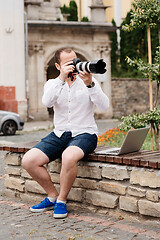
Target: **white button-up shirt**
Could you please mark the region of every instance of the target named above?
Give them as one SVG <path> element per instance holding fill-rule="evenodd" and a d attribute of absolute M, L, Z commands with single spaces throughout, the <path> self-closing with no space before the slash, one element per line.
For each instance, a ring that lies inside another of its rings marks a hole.
<path fill-rule="evenodd" d="M 107 96 L 103 92 L 97 80 L 93 78 L 95 85 L 93 88 L 87 88 L 82 79 L 78 75 L 75 80 L 69 88 L 68 82 L 64 82 L 59 79 L 59 77 L 55 79 L 51 79 L 47 81 L 44 87 L 44 93 L 42 99 L 42 103 L 47 107 L 53 107 L 54 111 L 54 126 L 55 126 L 54 130 L 55 134 L 59 137 L 66 131 L 71 131 L 73 137 L 79 134 L 84 133 L 97 134 L 98 136 L 98 131 L 97 126 L 95 122 L 94 115 L 94 105 L 96 105 L 100 110 L 105 111 L 109 108 L 109 100 Z"/>

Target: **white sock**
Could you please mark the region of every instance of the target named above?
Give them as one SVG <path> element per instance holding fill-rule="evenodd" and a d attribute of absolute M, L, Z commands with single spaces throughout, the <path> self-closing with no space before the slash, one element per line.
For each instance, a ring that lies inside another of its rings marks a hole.
<path fill-rule="evenodd" d="M 62 203 L 66 204 L 66 201 L 58 200 L 57 199 L 57 203 Z"/>
<path fill-rule="evenodd" d="M 49 201 L 52 202 L 56 201 L 57 197 L 48 197 Z"/>

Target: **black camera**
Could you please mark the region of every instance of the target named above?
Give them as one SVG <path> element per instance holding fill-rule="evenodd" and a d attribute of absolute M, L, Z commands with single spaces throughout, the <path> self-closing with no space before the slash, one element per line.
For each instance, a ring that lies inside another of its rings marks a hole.
<path fill-rule="evenodd" d="M 82 62 L 79 58 L 75 58 L 74 60 L 73 58 L 73 64 L 75 67 L 74 71 L 72 72 L 75 73 L 76 73 L 80 71 L 84 71 L 84 70 L 88 72 L 88 73 L 103 74 L 106 72 L 105 66 L 106 68 L 106 63 L 101 59 L 89 62 Z"/>

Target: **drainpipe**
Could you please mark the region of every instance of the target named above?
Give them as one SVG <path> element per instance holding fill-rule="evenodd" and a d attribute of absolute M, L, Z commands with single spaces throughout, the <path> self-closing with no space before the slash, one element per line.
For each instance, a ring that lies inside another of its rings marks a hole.
<path fill-rule="evenodd" d="M 28 72 L 28 21 L 27 14 L 24 10 L 25 22 L 25 79 L 26 91 L 27 107 L 27 121 L 28 121 L 30 117 L 29 114 L 29 109 L 30 111 L 29 106 L 29 87 Z"/>

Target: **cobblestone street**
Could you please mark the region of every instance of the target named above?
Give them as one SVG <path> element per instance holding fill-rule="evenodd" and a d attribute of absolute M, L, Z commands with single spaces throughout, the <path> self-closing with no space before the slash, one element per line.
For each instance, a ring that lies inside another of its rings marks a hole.
<path fill-rule="evenodd" d="M 119 217 L 111 217 L 107 215 L 97 215 L 96 213 L 92 213 L 88 211 L 84 213 L 81 209 L 73 211 L 73 207 L 69 206 L 69 214 L 68 218 L 64 219 L 55 220 L 52 216 L 52 210 L 45 213 L 40 213 L 32 214 L 28 209 L 29 205 L 18 200 L 8 199 L 1 197 L 0 200 L 0 212 L 1 216 L 0 229 L 1 236 L 0 239 L 7 239 L 24 240 L 33 239 L 37 240 L 41 239 L 48 240 L 54 239 L 69 240 L 105 240 L 109 239 L 114 240 L 150 240 L 154 239 L 156 240 L 160 239 L 160 235 L 159 222 L 155 220 L 139 220 L 133 217 L 127 218 L 127 217 L 119 221 Z"/>

